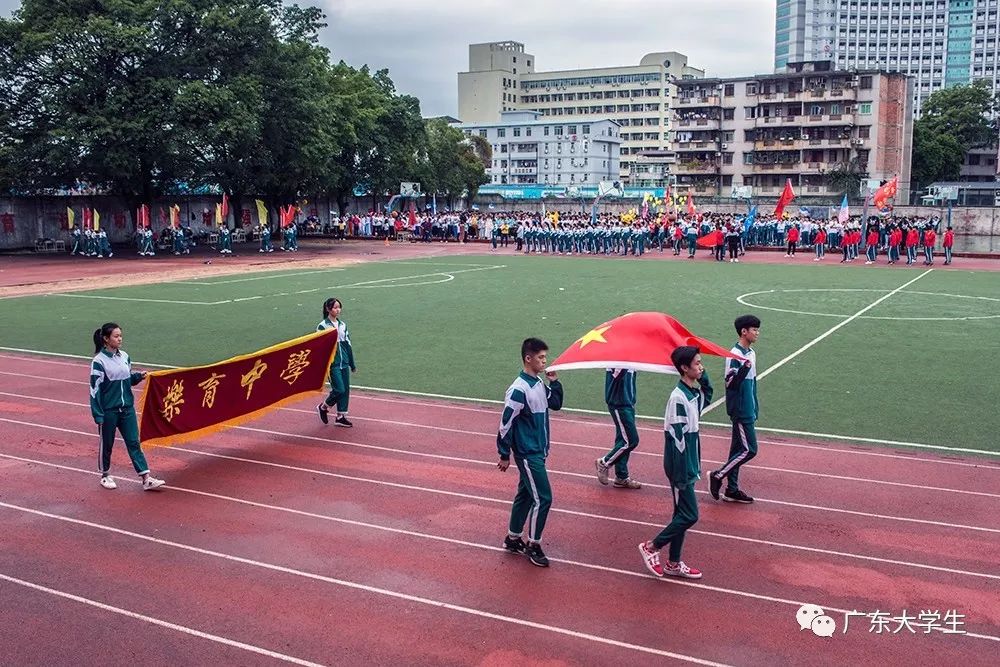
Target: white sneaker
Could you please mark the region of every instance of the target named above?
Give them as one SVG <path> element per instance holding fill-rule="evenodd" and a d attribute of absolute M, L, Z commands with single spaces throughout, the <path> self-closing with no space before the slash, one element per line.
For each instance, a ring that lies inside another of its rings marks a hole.
<path fill-rule="evenodd" d="M 155 490 L 165 485 L 165 481 L 152 477 L 151 475 L 147 475 L 142 484 L 144 491 L 150 491 Z"/>
<path fill-rule="evenodd" d="M 106 489 L 113 490 L 117 488 L 117 486 L 115 482 L 111 476 L 102 476 L 100 480 L 101 486 Z"/>
<path fill-rule="evenodd" d="M 817 257 L 813 259 L 813 261 L 817 261 L 817 262 L 821 260 L 819 259 L 821 258 Z"/>
<path fill-rule="evenodd" d="M 736 258 L 733 260 L 735 263 L 739 263 L 740 260 L 737 258 Z"/>

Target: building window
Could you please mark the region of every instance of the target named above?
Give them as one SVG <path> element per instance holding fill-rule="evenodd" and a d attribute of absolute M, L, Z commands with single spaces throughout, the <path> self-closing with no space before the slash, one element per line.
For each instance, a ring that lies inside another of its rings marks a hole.
<path fill-rule="evenodd" d="M 863 102 L 859 104 L 859 114 L 864 115 L 870 115 L 872 112 L 872 103 L 868 102 Z"/>
<path fill-rule="evenodd" d="M 567 128 L 567 134 L 574 135 L 578 132 L 576 132 L 577 126 L 575 125 L 569 125 Z"/>
<path fill-rule="evenodd" d="M 525 129 L 525 136 L 529 137 L 532 136 L 532 131 L 530 127 Z"/>
<path fill-rule="evenodd" d="M 544 126 L 546 127 L 543 127 L 543 136 L 549 136 L 550 134 L 550 129 L 548 126 Z"/>
<path fill-rule="evenodd" d="M 872 89 L 873 85 L 873 77 L 869 75 L 867 76 L 860 76 L 860 89 Z"/>
<path fill-rule="evenodd" d="M 746 95 L 753 95 L 757 94 L 757 82 L 746 83 Z"/>
<path fill-rule="evenodd" d="M 861 126 L 859 128 L 858 137 L 864 139 L 870 138 L 870 126 Z"/>
<path fill-rule="evenodd" d="M 483 129 L 480 129 L 479 132 L 479 136 L 482 137 L 487 137 L 487 130 Z"/>
<path fill-rule="evenodd" d="M 505 137 L 505 128 L 499 128 L 497 131 L 497 135 L 500 139 L 501 138 Z"/>
<path fill-rule="evenodd" d="M 582 134 L 587 135 L 591 134 L 590 133 L 590 125 L 583 125 L 582 128 Z"/>
<path fill-rule="evenodd" d="M 520 137 L 521 135 L 520 128 L 513 128 L 513 136 L 516 137 Z"/>
<path fill-rule="evenodd" d="M 562 136 L 563 134 L 563 127 L 561 126 L 555 126 L 554 130 L 554 134 L 557 136 Z"/>
<path fill-rule="evenodd" d="M 724 87 L 724 96 L 734 96 L 734 88 L 735 88 L 734 84 L 726 84 Z"/>
<path fill-rule="evenodd" d="M 734 109 L 723 109 L 723 120 L 734 120 Z"/>

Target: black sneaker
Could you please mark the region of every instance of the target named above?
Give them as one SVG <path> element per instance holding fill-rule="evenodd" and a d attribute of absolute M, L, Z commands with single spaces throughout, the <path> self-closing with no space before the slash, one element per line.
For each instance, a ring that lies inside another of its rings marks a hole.
<path fill-rule="evenodd" d="M 714 471 L 709 474 L 710 486 L 710 493 L 713 499 L 719 500 L 720 496 L 720 492 L 722 481 L 722 479 L 717 477 Z"/>
<path fill-rule="evenodd" d="M 531 543 L 526 546 L 525 552 L 532 564 L 541 567 L 549 567 L 549 561 L 542 550 L 539 543 Z"/>
<path fill-rule="evenodd" d="M 727 490 L 723 495 L 722 500 L 730 502 L 749 504 L 754 502 L 753 498 L 741 490 L 737 489 L 736 491 L 731 491 Z"/>
<path fill-rule="evenodd" d="M 345 416 L 341 416 L 336 418 L 335 423 L 340 426 L 347 427 L 352 427 L 353 425 Z"/>
<path fill-rule="evenodd" d="M 503 545 L 506 550 L 512 553 L 524 553 L 527 547 L 527 546 L 521 537 L 512 537 L 508 535 L 505 537 Z"/>
<path fill-rule="evenodd" d="M 328 410 L 325 404 L 320 404 L 317 408 L 318 413 L 322 423 L 327 424 L 329 423 L 328 414 Z"/>

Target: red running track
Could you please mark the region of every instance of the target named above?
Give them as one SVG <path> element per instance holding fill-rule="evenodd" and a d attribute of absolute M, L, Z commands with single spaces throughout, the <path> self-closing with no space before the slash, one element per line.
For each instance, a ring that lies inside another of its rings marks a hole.
<path fill-rule="evenodd" d="M 707 572 L 702 582 L 657 581 L 643 570 L 634 545 L 655 533 L 670 514 L 659 458 L 662 434 L 645 429 L 631 468 L 648 486 L 635 493 L 600 487 L 592 477 L 593 462 L 612 434 L 603 420 L 564 415 L 554 421 L 550 471 L 556 498 L 544 541 L 554 567 L 544 571 L 499 550 L 516 476 L 494 470 L 494 408 L 362 394 L 354 402 L 355 429 L 321 426 L 309 400 L 189 446 L 148 450 L 152 466 L 171 486 L 160 494 L 142 494 L 132 480 L 122 446 L 116 448 L 113 467 L 121 476 L 117 492 L 96 485 L 94 428 L 86 408 L 85 363 L 4 357 L 0 359 L 0 508 L 5 530 L 0 553 L 0 583 L 6 613 L 0 645 L 13 647 L 12 664 L 86 664 L 146 656 L 155 661 L 266 664 L 296 659 L 317 664 L 606 664 L 621 659 L 646 664 L 695 659 L 724 664 L 852 663 L 992 665 L 1000 639 L 1000 539 L 1000 467 L 992 462 L 837 445 L 814 449 L 767 441 L 743 477 L 761 502 L 749 507 L 722 505 L 699 494 L 702 517 L 685 544 L 685 559 Z M 867 619 L 852 618 L 848 634 L 842 634 L 843 610 L 916 612 L 958 609 L 971 635 L 869 634 Z M 798 630 L 794 611 L 804 602 L 822 605 L 838 623 L 838 635 L 824 639 Z M 703 458 L 719 461 L 729 444 L 726 433 L 705 432 Z M 98 608 L 60 592 L 113 607 Z"/>

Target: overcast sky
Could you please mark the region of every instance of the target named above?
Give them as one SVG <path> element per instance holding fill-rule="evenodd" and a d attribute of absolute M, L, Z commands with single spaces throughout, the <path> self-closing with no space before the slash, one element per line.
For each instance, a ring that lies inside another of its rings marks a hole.
<path fill-rule="evenodd" d="M 637 64 L 644 54 L 657 51 L 678 51 L 688 56 L 690 65 L 705 70 L 707 76 L 743 75 L 773 71 L 774 0 L 315 0 L 298 4 L 316 4 L 326 12 L 328 25 L 320 39 L 331 52 L 333 61 L 344 60 L 353 66 L 369 65 L 372 69 L 388 68 L 398 90 L 419 97 L 424 116 L 455 115 L 457 108 L 457 73 L 468 68 L 468 43 L 511 40 L 526 44 L 526 51 L 535 56 L 536 71 Z M 0 13 L 7 15 L 20 4 L 19 0 L 0 0 Z"/>

